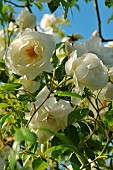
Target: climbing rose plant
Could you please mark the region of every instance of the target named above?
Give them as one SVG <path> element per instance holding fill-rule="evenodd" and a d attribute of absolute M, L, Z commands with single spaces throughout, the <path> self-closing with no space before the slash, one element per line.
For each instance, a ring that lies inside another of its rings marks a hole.
<path fill-rule="evenodd" d="M 79 6 L 79 0 L 29 0 L 20 0 L 14 1 L 0 0 L 0 60 L 0 170 L 44 170 L 48 169 L 69 170 L 79 170 L 112 169 L 113 147 L 112 149 L 113 139 L 113 110 L 112 106 L 113 100 L 113 39 L 107 40 L 103 38 L 100 25 L 98 31 L 94 31 L 87 41 L 84 37 L 78 33 L 66 35 L 65 31 L 65 27 L 71 24 L 68 19 L 68 13 L 70 9 L 78 10 L 82 6 Z M 98 1 L 94 0 L 98 24 L 100 21 Z M 39 23 L 38 14 L 43 10 L 46 5 L 50 13 L 44 13 Z M 105 0 L 105 4 L 107 8 L 113 7 L 112 1 Z M 58 10 L 62 10 L 62 16 L 56 16 L 54 12 Z M 107 19 L 109 23 L 113 17 Z M 91 0 L 83 0 L 87 3 Z"/>

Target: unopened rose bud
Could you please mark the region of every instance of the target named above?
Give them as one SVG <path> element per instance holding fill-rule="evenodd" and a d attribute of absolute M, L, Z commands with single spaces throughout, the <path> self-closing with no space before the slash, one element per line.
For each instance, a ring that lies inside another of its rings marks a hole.
<path fill-rule="evenodd" d="M 96 30 L 92 33 L 92 37 L 101 37 L 99 35 L 99 31 L 97 30 Z"/>
<path fill-rule="evenodd" d="M 11 22 L 10 21 L 8 29 L 11 33 L 14 29 L 14 24 L 15 23 Z"/>

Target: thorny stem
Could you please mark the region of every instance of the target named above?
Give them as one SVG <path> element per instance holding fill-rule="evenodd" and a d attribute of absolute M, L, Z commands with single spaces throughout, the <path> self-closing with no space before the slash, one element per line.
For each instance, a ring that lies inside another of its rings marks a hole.
<path fill-rule="evenodd" d="M 104 42 L 113 41 L 113 39 L 104 39 L 102 35 L 102 33 L 101 29 L 102 31 L 101 26 L 101 21 L 99 9 L 98 0 L 94 0 L 94 6 L 96 11 L 97 17 L 98 27 L 99 35 L 102 40 L 102 42 Z"/>

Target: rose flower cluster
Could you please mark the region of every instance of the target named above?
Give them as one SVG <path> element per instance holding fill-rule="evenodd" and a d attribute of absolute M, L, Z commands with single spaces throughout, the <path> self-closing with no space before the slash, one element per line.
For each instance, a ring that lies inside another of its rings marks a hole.
<path fill-rule="evenodd" d="M 105 102 L 108 102 L 113 100 L 113 82 L 113 49 L 109 46 L 102 45 L 101 38 L 97 37 L 91 37 L 88 41 L 79 43 L 76 41 L 72 44 L 68 41 L 65 42 L 65 46 L 68 56 L 68 60 L 65 64 L 65 68 L 66 76 L 71 78 L 74 87 L 72 90 L 73 93 L 77 93 L 80 95 L 84 94 L 84 89 L 87 88 L 95 95 L 99 92 L 98 97 L 101 97 L 101 102 L 98 107 L 107 106 Z M 51 63 L 51 58 L 56 47 L 55 37 L 52 35 L 40 32 L 33 29 L 36 25 L 36 19 L 34 15 L 30 13 L 27 9 L 23 9 L 27 12 L 25 14 L 23 11 L 17 19 L 17 24 L 20 25 L 21 34 L 18 35 L 11 43 L 4 55 L 4 59 L 8 68 L 15 74 L 21 76 L 19 81 L 23 85 L 25 89 L 33 93 L 40 87 L 39 83 L 35 81 L 36 77 L 44 72 L 44 71 L 50 73 L 53 71 L 53 67 Z M 42 131 L 41 128 L 46 128 L 55 131 L 64 130 L 67 125 L 67 119 L 68 115 L 73 109 L 69 102 L 65 100 L 57 100 L 56 98 L 49 94 L 50 92 L 46 85 L 38 94 L 36 97 L 36 102 L 32 102 L 28 104 L 28 110 L 30 111 L 25 114 L 25 118 L 29 121 L 34 111 L 35 113 L 29 124 L 30 129 L 37 134 L 38 139 L 39 143 L 43 143 L 47 141 L 52 135 L 46 131 Z M 72 97 L 71 102 L 75 105 L 79 106 L 83 103 L 82 99 Z M 26 22 L 26 19 L 31 17 L 32 22 L 29 26 Z M 86 106 L 90 109 L 94 109 L 90 105 Z M 37 108 L 41 105 L 41 106 L 38 110 Z M 90 99 L 93 101 L 93 98 Z"/>

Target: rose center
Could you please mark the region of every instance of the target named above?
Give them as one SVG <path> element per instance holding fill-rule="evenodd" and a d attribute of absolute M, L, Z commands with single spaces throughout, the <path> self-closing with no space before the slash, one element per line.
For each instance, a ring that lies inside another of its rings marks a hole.
<path fill-rule="evenodd" d="M 32 59 L 36 59 L 37 57 L 37 55 L 35 51 L 34 50 L 34 46 L 33 46 L 29 47 L 29 48 L 25 50 L 28 56 Z"/>
<path fill-rule="evenodd" d="M 55 119 L 50 113 L 47 118 L 48 122 L 50 123 L 54 123 L 55 121 Z"/>

